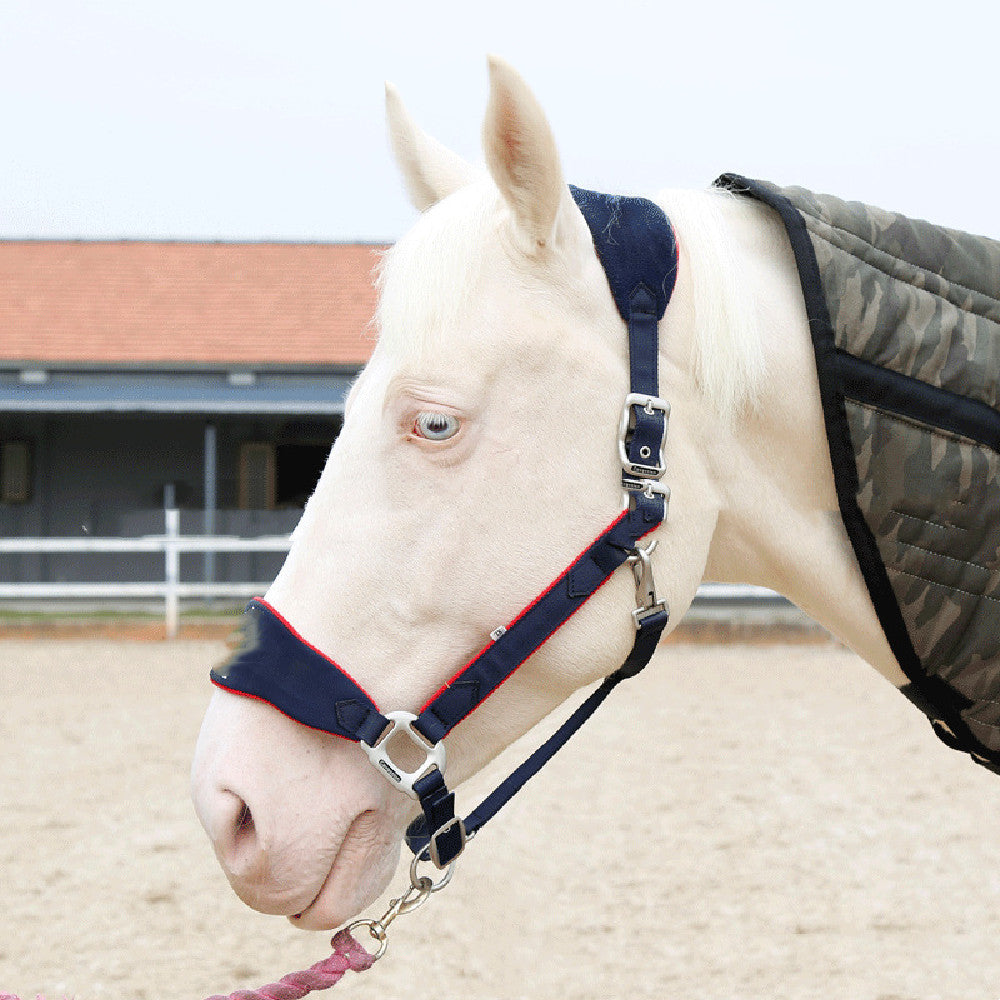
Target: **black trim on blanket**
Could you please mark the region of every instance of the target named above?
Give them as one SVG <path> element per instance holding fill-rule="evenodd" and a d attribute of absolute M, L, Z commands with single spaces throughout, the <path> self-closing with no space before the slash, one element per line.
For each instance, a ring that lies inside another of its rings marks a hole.
<path fill-rule="evenodd" d="M 874 539 L 856 502 L 856 494 L 859 487 L 855 459 L 836 371 L 838 354 L 814 251 L 803 217 L 787 198 L 758 182 L 734 174 L 725 174 L 715 184 L 738 194 L 747 194 L 774 209 L 780 216 L 786 228 L 798 269 L 814 350 L 829 448 L 841 514 L 878 616 L 894 654 L 910 680 L 917 684 L 925 677 L 911 642 Z"/>
<path fill-rule="evenodd" d="M 1000 413 L 986 404 L 929 384 L 918 379 L 883 368 L 838 350 L 832 358 L 838 372 L 843 395 L 853 400 L 973 441 L 1000 453 Z"/>
<path fill-rule="evenodd" d="M 888 389 L 894 406 L 903 412 L 930 402 L 936 415 L 945 399 L 933 387 L 923 384 L 928 393 L 913 397 L 911 385 L 902 393 L 902 384 L 888 377 L 876 385 L 876 377 L 861 366 L 865 364 L 837 349 L 813 245 L 802 215 L 784 195 L 765 184 L 734 174 L 723 174 L 715 183 L 720 188 L 756 199 L 777 212 L 785 226 L 797 266 L 813 344 L 830 455 L 841 516 L 883 631 L 895 658 L 911 683 L 904 688 L 906 695 L 927 714 L 940 737 L 942 723 L 953 738 L 952 746 L 970 753 L 982 764 L 983 749 L 959 713 L 973 703 L 937 677 L 927 676 L 914 649 L 874 537 L 855 499 L 859 489 L 857 468 L 847 420 L 841 377 L 851 375 L 856 390 L 866 392 L 865 401 L 875 402 L 868 393 Z M 970 429 L 994 434 L 1000 427 L 1000 416 L 995 413 L 988 420 L 974 407 L 957 418 L 967 436 L 980 440 Z M 920 410 L 919 421 L 928 422 L 927 410 Z M 953 406 L 953 394 L 947 393 L 949 406 Z M 887 408 L 881 396 L 876 405 Z M 880 377 L 891 374 L 880 370 Z"/>

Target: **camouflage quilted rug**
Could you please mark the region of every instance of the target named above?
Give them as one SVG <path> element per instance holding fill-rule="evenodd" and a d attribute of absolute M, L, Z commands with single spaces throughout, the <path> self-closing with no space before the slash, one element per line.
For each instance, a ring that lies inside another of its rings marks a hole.
<path fill-rule="evenodd" d="M 726 174 L 716 184 L 767 204 L 780 214 L 795 254 L 814 345 L 829 446 L 842 517 L 887 638 L 910 683 L 903 691 L 927 714 L 942 740 L 1000 770 L 1000 310 L 1000 243 L 857 203 Z"/>

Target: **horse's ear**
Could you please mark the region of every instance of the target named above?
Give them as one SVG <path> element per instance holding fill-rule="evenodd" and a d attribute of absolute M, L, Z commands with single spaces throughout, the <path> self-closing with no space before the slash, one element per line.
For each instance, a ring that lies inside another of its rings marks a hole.
<path fill-rule="evenodd" d="M 395 88 L 386 82 L 386 117 L 391 145 L 412 203 L 420 211 L 426 210 L 447 196 L 475 179 L 476 171 L 470 164 L 419 128 L 410 115 Z"/>
<path fill-rule="evenodd" d="M 512 210 L 519 227 L 528 238 L 533 249 L 550 244 L 554 234 L 559 209 L 567 190 L 563 178 L 555 140 L 542 108 L 519 74 L 501 59 L 491 55 L 489 59 L 490 79 L 490 95 L 483 132 L 484 149 L 489 170 L 502 195 Z"/>

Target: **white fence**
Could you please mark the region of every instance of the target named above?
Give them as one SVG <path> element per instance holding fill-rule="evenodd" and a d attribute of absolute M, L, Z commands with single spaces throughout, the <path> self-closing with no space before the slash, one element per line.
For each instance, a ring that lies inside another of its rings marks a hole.
<path fill-rule="evenodd" d="M 179 531 L 180 513 L 177 509 L 166 509 L 164 534 L 129 538 L 78 537 L 74 538 L 0 538 L 0 553 L 81 553 L 85 552 L 164 553 L 164 581 L 112 583 L 100 582 L 0 583 L 0 600 L 23 599 L 60 599 L 135 598 L 164 599 L 167 636 L 175 637 L 178 629 L 179 602 L 181 598 L 245 597 L 254 592 L 262 593 L 269 586 L 269 582 L 180 582 L 180 553 L 185 552 L 230 552 L 287 551 L 290 546 L 290 535 L 249 538 L 230 536 L 182 536 Z"/>
<path fill-rule="evenodd" d="M 180 553 L 185 552 L 226 552 L 287 551 L 292 543 L 289 535 L 247 538 L 232 536 L 181 535 L 179 510 L 166 509 L 164 534 L 129 538 L 78 537 L 74 538 L 0 538 L 0 553 L 71 553 L 75 552 L 164 553 L 164 581 L 114 583 L 102 582 L 0 583 L 0 600 L 37 599 L 72 599 L 131 598 L 162 599 L 164 603 L 167 636 L 175 637 L 178 629 L 179 603 L 182 598 L 248 597 L 266 591 L 270 582 L 180 582 Z M 785 601 L 773 592 L 760 587 L 709 583 L 699 587 L 696 603 L 704 607 L 762 606 L 787 605 Z"/>

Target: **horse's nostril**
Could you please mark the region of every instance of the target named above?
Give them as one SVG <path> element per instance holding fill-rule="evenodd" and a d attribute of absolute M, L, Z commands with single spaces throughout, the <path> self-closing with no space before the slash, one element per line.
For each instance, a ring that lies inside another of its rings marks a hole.
<path fill-rule="evenodd" d="M 216 801 L 215 821 L 205 825 L 216 844 L 217 853 L 224 867 L 231 876 L 242 877 L 260 865 L 261 846 L 253 813 L 249 805 L 239 794 L 226 789 Z"/>
<path fill-rule="evenodd" d="M 233 860 L 237 866 L 255 863 L 259 848 L 258 837 L 253 815 L 249 805 L 241 799 L 235 814 L 235 821 L 232 827 L 232 840 Z"/>
<path fill-rule="evenodd" d="M 245 802 L 237 818 L 235 829 L 236 838 L 238 839 L 247 834 L 252 834 L 254 829 L 254 824 L 252 814 Z"/>

